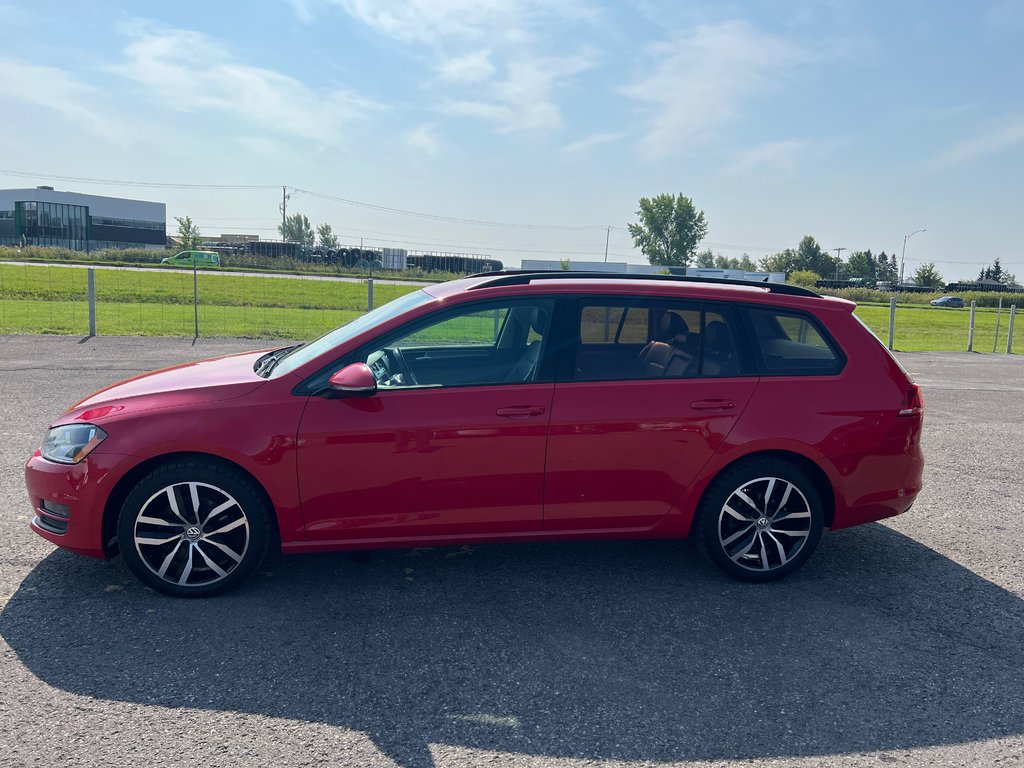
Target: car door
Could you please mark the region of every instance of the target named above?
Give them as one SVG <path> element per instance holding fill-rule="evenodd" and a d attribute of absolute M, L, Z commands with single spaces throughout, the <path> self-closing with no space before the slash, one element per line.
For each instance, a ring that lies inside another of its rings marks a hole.
<path fill-rule="evenodd" d="M 560 368 L 552 406 L 546 470 L 544 530 L 586 530 L 641 529 L 655 525 L 668 513 L 729 434 L 758 384 L 741 349 L 737 347 L 736 325 L 729 306 L 657 299 L 613 299 L 607 297 L 574 299 L 567 308 L 569 327 L 577 328 L 575 349 Z M 614 331 L 609 334 L 603 324 L 632 330 L 617 337 L 634 350 L 639 329 L 647 343 L 630 359 L 610 366 L 593 362 L 625 359 L 609 354 L 607 338 L 617 338 Z"/>
<path fill-rule="evenodd" d="M 440 311 L 364 346 L 342 362 L 367 362 L 378 381 L 378 393 L 368 398 L 330 399 L 310 396 L 299 426 L 298 476 L 304 519 L 309 537 L 321 541 L 384 540 L 492 535 L 541 530 L 544 459 L 553 388 L 553 364 L 545 347 L 556 301 L 550 299 L 479 302 Z"/>

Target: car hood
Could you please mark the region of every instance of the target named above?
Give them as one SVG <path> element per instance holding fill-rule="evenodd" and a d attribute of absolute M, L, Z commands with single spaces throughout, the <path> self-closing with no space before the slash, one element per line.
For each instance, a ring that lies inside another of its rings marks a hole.
<path fill-rule="evenodd" d="M 116 383 L 85 398 L 69 408 L 60 422 L 85 421 L 96 423 L 128 410 L 137 411 L 186 405 L 230 399 L 242 396 L 265 384 L 267 380 L 254 373 L 253 364 L 268 350 L 261 350 L 179 365 L 147 373 Z"/>

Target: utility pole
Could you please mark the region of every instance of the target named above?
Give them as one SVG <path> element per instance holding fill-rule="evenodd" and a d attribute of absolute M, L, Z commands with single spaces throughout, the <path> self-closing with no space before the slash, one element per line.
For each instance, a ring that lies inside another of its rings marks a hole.
<path fill-rule="evenodd" d="M 839 276 L 839 266 L 841 258 L 841 252 L 848 249 L 844 247 L 837 248 L 829 249 L 837 251 L 836 264 L 836 274 L 835 278 L 838 282 Z"/>
<path fill-rule="evenodd" d="M 604 256 L 604 262 L 607 263 L 608 255 L 608 251 L 611 227 L 609 225 L 606 230 L 606 240 Z"/>
<path fill-rule="evenodd" d="M 282 189 L 282 202 L 280 206 L 279 205 L 282 215 L 281 235 L 283 241 L 286 239 L 285 234 L 287 230 L 287 202 L 290 197 L 287 193 L 287 188 L 283 184 Z"/>

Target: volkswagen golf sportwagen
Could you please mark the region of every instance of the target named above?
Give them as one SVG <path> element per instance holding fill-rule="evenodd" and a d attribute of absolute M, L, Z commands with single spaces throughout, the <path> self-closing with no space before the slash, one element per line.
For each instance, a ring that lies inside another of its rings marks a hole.
<path fill-rule="evenodd" d="M 365 548 L 587 538 L 695 538 L 701 549 L 729 576 L 761 582 L 791 574 L 810 557 L 824 528 L 837 529 L 895 516 L 910 508 L 922 486 L 922 393 L 899 364 L 853 313 L 854 304 L 788 285 L 689 278 L 554 272 L 504 272 L 461 279 L 411 292 L 307 344 L 180 365 L 117 383 L 80 401 L 55 421 L 25 469 L 35 532 L 61 547 L 99 559 L 121 554 L 139 580 L 169 595 L 204 596 L 232 588 L 253 572 L 271 549 L 294 553 Z"/>

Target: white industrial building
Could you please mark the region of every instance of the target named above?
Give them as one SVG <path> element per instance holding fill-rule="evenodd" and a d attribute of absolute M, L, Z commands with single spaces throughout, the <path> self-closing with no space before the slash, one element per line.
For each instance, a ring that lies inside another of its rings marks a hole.
<path fill-rule="evenodd" d="M 116 248 L 162 249 L 166 247 L 166 205 L 162 203 L 54 190 L 47 185 L 33 188 L 0 190 L 0 245 L 20 245 L 53 246 L 82 251 Z"/>

